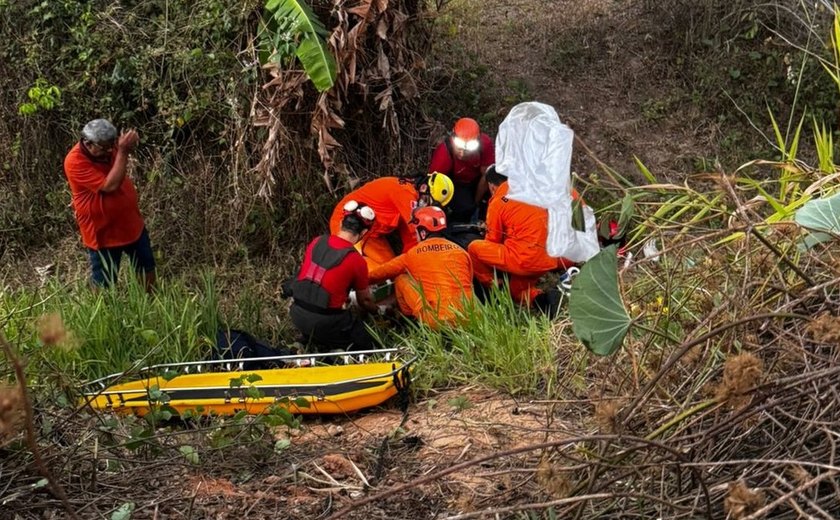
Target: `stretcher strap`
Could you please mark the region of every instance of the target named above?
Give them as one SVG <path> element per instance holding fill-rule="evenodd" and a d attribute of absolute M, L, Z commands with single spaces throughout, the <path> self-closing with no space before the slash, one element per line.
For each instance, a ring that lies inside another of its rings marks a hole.
<path fill-rule="evenodd" d="M 397 390 L 397 396 L 400 409 L 403 414 L 399 427 L 404 426 L 408 418 L 408 410 L 410 402 L 410 391 L 411 377 L 409 369 L 411 364 L 407 364 L 400 369 L 394 371 L 394 385 Z"/>

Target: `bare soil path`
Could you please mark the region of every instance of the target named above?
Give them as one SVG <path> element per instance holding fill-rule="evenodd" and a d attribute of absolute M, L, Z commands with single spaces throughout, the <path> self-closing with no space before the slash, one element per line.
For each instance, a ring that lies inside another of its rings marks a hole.
<path fill-rule="evenodd" d="M 486 77 L 500 86 L 502 95 L 497 97 L 497 121 L 501 120 L 512 105 L 522 101 L 540 101 L 554 106 L 561 118 L 599 159 L 625 175 L 635 175 L 634 155 L 638 156 L 655 174 L 682 178 L 700 158 L 712 155 L 717 127 L 703 118 L 696 102 L 692 102 L 660 41 L 656 37 L 655 7 L 646 8 L 645 2 L 617 2 L 610 0 L 452 0 L 440 14 L 449 24 L 453 40 L 445 44 L 453 52 L 464 52 L 487 69 Z M 597 170 L 595 162 L 585 154 L 582 145 L 577 145 L 574 166 L 578 173 L 587 174 Z"/>

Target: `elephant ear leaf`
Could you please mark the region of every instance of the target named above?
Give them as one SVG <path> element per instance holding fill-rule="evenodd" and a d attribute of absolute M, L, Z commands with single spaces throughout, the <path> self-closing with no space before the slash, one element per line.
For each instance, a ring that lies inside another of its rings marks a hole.
<path fill-rule="evenodd" d="M 335 58 L 329 51 L 326 40 L 330 33 L 304 0 L 268 0 L 265 7 L 271 22 L 264 24 L 262 38 L 266 45 L 274 46 L 274 51 L 270 55 L 272 60 L 282 60 L 287 58 L 293 53 L 300 62 L 309 78 L 320 92 L 328 90 L 336 83 L 337 69 Z"/>
<path fill-rule="evenodd" d="M 824 199 L 814 199 L 807 202 L 795 213 L 794 219 L 797 224 L 812 232 L 805 237 L 802 245 L 804 249 L 808 249 L 817 244 L 828 241 L 840 235 L 840 193 Z"/>
<path fill-rule="evenodd" d="M 617 246 L 611 246 L 602 250 L 594 257 L 585 263 L 580 272 L 574 280 L 569 301 L 569 315 L 571 319 L 573 332 L 592 353 L 604 356 L 611 354 L 620 347 L 630 326 L 631 320 L 625 309 L 621 296 L 618 282 L 617 259 Z"/>

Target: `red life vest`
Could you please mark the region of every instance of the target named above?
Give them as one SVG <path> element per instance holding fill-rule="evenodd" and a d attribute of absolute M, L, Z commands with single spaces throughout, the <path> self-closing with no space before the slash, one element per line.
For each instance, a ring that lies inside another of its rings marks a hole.
<path fill-rule="evenodd" d="M 329 245 L 329 235 L 323 235 L 316 243 L 309 258 L 304 261 L 298 277 L 292 284 L 292 293 L 295 303 L 308 310 L 315 312 L 334 310 L 329 308 L 330 294 L 321 284 L 327 271 L 338 266 L 350 252 L 354 250 L 353 246 L 341 248 L 334 248 Z"/>

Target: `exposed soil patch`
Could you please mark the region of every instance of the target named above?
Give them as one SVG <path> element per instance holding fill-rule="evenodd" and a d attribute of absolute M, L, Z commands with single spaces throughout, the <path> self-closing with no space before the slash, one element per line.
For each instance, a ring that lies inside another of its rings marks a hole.
<path fill-rule="evenodd" d="M 83 450 L 60 471 L 61 480 L 82 518 L 107 516 L 127 501 L 136 505 L 132 519 L 161 518 L 229 518 L 236 517 L 306 519 L 325 517 L 366 496 L 444 470 L 455 464 L 514 448 L 578 435 L 553 415 L 562 411 L 543 404 L 519 402 L 507 396 L 481 389 L 461 389 L 444 392 L 411 406 L 405 424 L 401 412 L 387 407 L 354 417 L 306 418 L 299 431 L 277 431 L 276 439 L 289 439 L 290 445 L 282 452 L 272 452 L 270 447 L 244 443 L 216 450 L 187 428 L 175 429 L 174 443 L 193 443 L 202 461 L 197 466 L 185 462 L 174 445 L 172 458 L 164 452 L 148 460 L 138 453 L 122 458 L 118 450 L 92 449 L 92 440 L 82 440 Z M 518 499 L 544 499 L 570 483 L 565 476 L 554 471 L 548 452 L 535 451 L 492 460 L 395 494 L 354 511 L 346 518 L 419 519 L 444 517 L 481 508 L 502 506 Z M 6 504 L 22 518 L 37 518 L 45 504 L 35 495 L 24 493 Z M 34 473 L 20 477 L 14 486 L 26 486 L 40 477 Z M 83 418 L 82 431 L 92 431 L 91 418 Z"/>
<path fill-rule="evenodd" d="M 518 1 L 509 2 L 457 0 L 447 6 L 446 16 L 451 16 L 456 41 L 487 70 L 486 77 L 496 81 L 502 89 L 497 116 L 499 122 L 511 106 L 519 102 L 533 100 L 550 104 L 597 158 L 626 176 L 635 176 L 634 154 L 658 175 L 681 178 L 691 172 L 696 159 L 714 154 L 717 126 L 704 118 L 696 103 L 691 101 L 657 38 L 650 10 L 645 10 L 642 2 L 623 3 L 619 6 L 610 0 L 556 0 L 552 2 Z M 597 171 L 597 165 L 578 143 L 573 165 L 580 174 Z"/>

